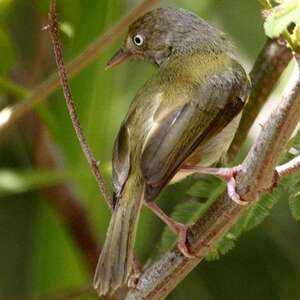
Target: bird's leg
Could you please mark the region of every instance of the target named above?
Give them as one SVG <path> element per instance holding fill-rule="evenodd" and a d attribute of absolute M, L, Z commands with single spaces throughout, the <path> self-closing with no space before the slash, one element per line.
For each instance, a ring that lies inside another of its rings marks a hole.
<path fill-rule="evenodd" d="M 178 247 L 182 254 L 187 257 L 192 258 L 194 257 L 190 252 L 187 246 L 187 234 L 188 226 L 184 224 L 176 222 L 164 213 L 157 205 L 154 201 L 144 201 L 145 206 L 146 206 L 155 214 L 169 227 L 172 232 L 178 235 Z"/>
<path fill-rule="evenodd" d="M 237 174 L 241 171 L 241 165 L 236 166 L 229 168 L 215 168 L 203 167 L 187 165 L 183 165 L 185 166 L 182 166 L 181 171 L 186 171 L 190 172 L 192 171 L 203 174 L 208 174 L 216 176 L 221 178 L 227 182 L 227 191 L 230 198 L 236 203 L 240 205 L 246 205 L 249 203 L 246 201 L 242 201 L 236 190 L 236 183 L 235 178 Z"/>

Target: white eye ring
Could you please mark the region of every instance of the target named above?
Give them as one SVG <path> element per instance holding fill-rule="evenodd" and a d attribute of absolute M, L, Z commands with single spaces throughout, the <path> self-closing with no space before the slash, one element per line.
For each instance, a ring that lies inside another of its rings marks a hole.
<path fill-rule="evenodd" d="M 139 47 L 142 46 L 143 42 L 144 44 L 144 37 L 142 35 L 138 34 L 136 34 L 135 36 L 134 34 L 132 41 L 133 39 L 134 44 Z"/>

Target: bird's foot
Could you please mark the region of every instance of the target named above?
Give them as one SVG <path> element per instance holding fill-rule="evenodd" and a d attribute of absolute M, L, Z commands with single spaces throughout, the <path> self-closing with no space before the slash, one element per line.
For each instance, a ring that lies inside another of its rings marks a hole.
<path fill-rule="evenodd" d="M 183 166 L 182 170 L 193 170 L 196 172 L 203 174 L 208 174 L 216 176 L 222 178 L 227 184 L 227 191 L 230 198 L 236 203 L 243 206 L 248 204 L 248 202 L 247 201 L 243 201 L 239 195 L 236 190 L 236 182 L 235 178 L 237 174 L 241 171 L 241 165 L 236 166 L 228 168 L 210 168 L 186 165 L 187 166 Z"/>
<path fill-rule="evenodd" d="M 131 275 L 130 275 L 128 280 L 127 285 L 129 288 L 136 288 L 137 285 L 140 277 L 141 273 L 135 273 L 135 272 Z"/>
<path fill-rule="evenodd" d="M 186 257 L 190 258 L 194 258 L 195 257 L 190 251 L 188 248 L 187 243 L 187 238 L 188 226 L 184 224 L 176 222 L 175 222 L 172 220 L 174 222 L 172 226 L 174 227 L 172 228 L 169 226 L 172 231 L 176 234 L 178 235 L 178 245 L 177 243 L 178 248 L 182 254 Z"/>
<path fill-rule="evenodd" d="M 155 214 L 169 227 L 172 232 L 178 235 L 178 248 L 182 254 L 186 257 L 191 258 L 195 258 L 195 256 L 189 251 L 187 243 L 187 238 L 188 226 L 184 224 L 176 222 L 168 216 L 157 206 L 155 202 L 151 201 L 145 201 L 145 205 Z"/>

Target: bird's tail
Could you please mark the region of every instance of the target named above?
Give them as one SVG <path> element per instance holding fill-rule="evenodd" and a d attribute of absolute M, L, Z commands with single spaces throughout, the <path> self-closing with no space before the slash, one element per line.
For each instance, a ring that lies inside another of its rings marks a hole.
<path fill-rule="evenodd" d="M 137 225 L 141 208 L 143 195 L 143 190 L 141 187 L 138 191 L 136 190 L 132 193 L 126 193 L 122 195 L 122 199 L 118 199 L 110 222 L 104 246 L 101 253 L 97 266 L 94 278 L 94 287 L 97 291 L 99 296 L 101 295 L 112 294 L 128 280 L 129 275 L 131 275 L 133 259 L 133 249 Z M 130 197 L 134 196 L 134 198 L 127 198 L 127 194 L 131 194 Z"/>

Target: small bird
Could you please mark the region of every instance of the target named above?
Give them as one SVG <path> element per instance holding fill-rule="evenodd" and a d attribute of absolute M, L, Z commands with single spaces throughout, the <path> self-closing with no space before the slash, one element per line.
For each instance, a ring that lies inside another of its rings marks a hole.
<path fill-rule="evenodd" d="M 226 178 L 227 182 L 232 183 L 236 169 L 220 169 L 208 168 L 218 161 L 230 146 L 240 120 L 243 107 L 248 98 L 250 87 L 249 79 L 243 68 L 234 57 L 231 44 L 223 33 L 210 25 L 196 15 L 184 9 L 170 8 L 157 8 L 140 17 L 130 26 L 123 46 L 108 63 L 108 67 L 119 64 L 131 57 L 141 59 L 154 65 L 157 70 L 137 93 L 121 126 L 114 145 L 112 175 L 114 194 L 114 207 L 105 242 L 95 273 L 94 286 L 99 295 L 112 294 L 127 282 L 132 272 L 134 242 L 141 208 L 144 204 L 166 223 L 174 233 L 178 234 L 178 247 L 184 256 L 192 256 L 187 245 L 187 226 L 173 221 L 153 201 L 168 184 L 196 172 L 211 173 Z M 228 191 L 234 201 L 242 203 L 232 185 Z"/>

